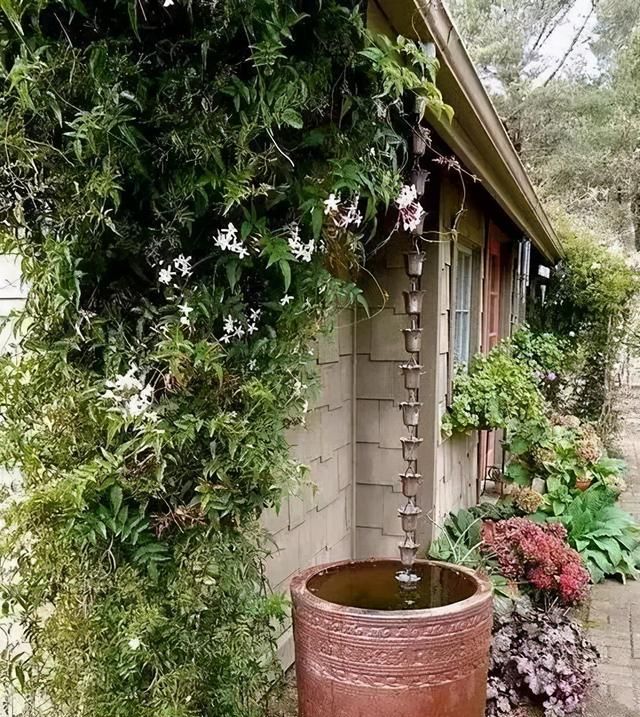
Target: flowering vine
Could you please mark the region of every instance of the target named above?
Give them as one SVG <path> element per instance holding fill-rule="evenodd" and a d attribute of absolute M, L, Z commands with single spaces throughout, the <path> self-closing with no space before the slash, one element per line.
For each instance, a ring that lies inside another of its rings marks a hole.
<path fill-rule="evenodd" d="M 0 126 L 4 143 L 0 172 L 0 249 L 20 256 L 30 295 L 20 323 L 19 352 L 0 361 L 0 462 L 22 473 L 25 494 L 1 516 L 6 527 L 0 558 L 19 571 L 5 576 L 2 597 L 31 638 L 31 651 L 10 656 L 4 676 L 43 717 L 257 717 L 274 673 L 277 623 L 285 617 L 283 599 L 267 590 L 262 562 L 269 546 L 258 519 L 266 508 L 276 508 L 305 471 L 290 458 L 286 429 L 304 420 L 316 380 L 310 345 L 341 309 L 363 299 L 353 279 L 363 258 L 362 238 L 401 192 L 400 160 L 409 117 L 418 102 L 446 111 L 434 83 L 436 64 L 416 43 L 371 35 L 359 7 L 349 1 L 207 0 L 124 3 L 119 0 L 5 0 Z M 414 200 L 400 209 L 409 227 L 420 216 Z"/>

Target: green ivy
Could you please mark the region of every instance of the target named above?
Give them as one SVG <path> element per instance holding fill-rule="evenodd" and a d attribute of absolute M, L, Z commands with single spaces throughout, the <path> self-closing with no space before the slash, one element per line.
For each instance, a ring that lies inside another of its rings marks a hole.
<path fill-rule="evenodd" d="M 33 715 L 64 717 L 249 717 L 264 713 L 264 695 L 274 676 L 276 630 L 285 613 L 282 598 L 269 595 L 263 571 L 266 542 L 258 518 L 301 479 L 302 470 L 290 457 L 285 430 L 303 420 L 315 379 L 309 348 L 339 309 L 363 298 L 350 280 L 375 236 L 375 219 L 399 194 L 416 108 L 449 113 L 433 83 L 437 65 L 414 42 L 376 37 L 366 30 L 361 7 L 345 0 L 148 0 L 3 0 L 0 4 L 0 133 L 0 251 L 19 254 L 30 291 L 25 310 L 15 318 L 19 346 L 0 363 L 0 463 L 20 471 L 23 494 L 8 501 L 2 512 L 3 605 L 22 625 L 30 649 L 6 655 L 4 677 L 22 693 Z"/>

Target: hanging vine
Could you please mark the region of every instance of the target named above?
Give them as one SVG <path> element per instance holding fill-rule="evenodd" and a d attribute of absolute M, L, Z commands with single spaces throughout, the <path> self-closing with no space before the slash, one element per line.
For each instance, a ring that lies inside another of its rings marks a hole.
<path fill-rule="evenodd" d="M 258 520 L 264 508 L 276 505 L 302 471 L 290 457 L 284 431 L 303 419 L 312 382 L 310 344 L 340 307 L 362 299 L 352 280 L 378 213 L 400 194 L 406 150 L 405 100 L 448 113 L 434 84 L 436 65 L 414 42 L 376 37 L 367 32 L 360 7 L 336 0 L 105 0 L 1 0 L 0 5 L 0 133 L 0 252 L 19 254 L 29 293 L 25 309 L 15 319 L 17 348 L 0 363 L 0 462 L 21 473 L 21 495 L 7 495 L 2 514 L 3 606 L 21 625 L 27 647 L 5 655 L 3 678 L 21 693 L 30 715 L 105 717 L 247 717 L 262 713 L 264 693 L 274 674 L 274 624 L 285 614 L 282 598 L 268 595 L 262 569 L 265 545 Z"/>

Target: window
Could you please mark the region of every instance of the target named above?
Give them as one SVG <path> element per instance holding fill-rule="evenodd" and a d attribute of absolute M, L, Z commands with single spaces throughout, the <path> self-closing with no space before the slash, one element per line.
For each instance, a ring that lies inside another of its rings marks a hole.
<path fill-rule="evenodd" d="M 471 343 L 472 299 L 473 271 L 473 255 L 471 250 L 458 245 L 457 252 L 455 283 L 455 313 L 454 336 L 454 359 L 456 364 L 467 365 L 470 359 Z"/>

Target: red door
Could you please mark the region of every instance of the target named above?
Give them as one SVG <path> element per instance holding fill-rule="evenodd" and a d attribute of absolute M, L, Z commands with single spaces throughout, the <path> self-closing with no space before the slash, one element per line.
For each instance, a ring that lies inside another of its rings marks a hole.
<path fill-rule="evenodd" d="M 483 349 L 485 353 L 491 350 L 500 340 L 501 312 L 501 296 L 503 257 L 502 244 L 500 240 L 501 231 L 491 223 L 489 230 L 489 236 L 486 251 L 484 293 L 483 334 Z M 496 434 L 492 431 L 482 431 L 480 435 L 479 452 L 479 490 L 481 490 L 482 483 L 495 463 L 496 447 Z"/>

